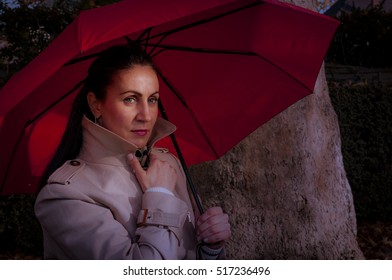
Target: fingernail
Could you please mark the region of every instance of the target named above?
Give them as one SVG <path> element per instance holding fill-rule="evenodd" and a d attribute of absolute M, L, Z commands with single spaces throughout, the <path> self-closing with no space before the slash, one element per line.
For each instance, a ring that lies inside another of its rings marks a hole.
<path fill-rule="evenodd" d="M 132 161 L 131 160 L 133 159 L 134 155 L 131 153 L 130 152 L 127 156 L 128 160 Z"/>

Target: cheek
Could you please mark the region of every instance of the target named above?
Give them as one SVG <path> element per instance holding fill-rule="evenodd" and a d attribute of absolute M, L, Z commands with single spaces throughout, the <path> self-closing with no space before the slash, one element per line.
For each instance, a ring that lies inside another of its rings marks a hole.
<path fill-rule="evenodd" d="M 104 118 L 104 126 L 111 130 L 116 130 L 126 129 L 128 128 L 124 126 L 129 126 L 131 118 L 132 119 L 133 118 L 131 110 L 126 110 L 126 108 L 119 106 L 108 106 L 105 111 L 106 111 L 106 118 Z"/>
<path fill-rule="evenodd" d="M 158 117 L 159 113 L 158 107 L 155 107 L 152 111 L 152 118 L 154 119 L 154 123 Z"/>

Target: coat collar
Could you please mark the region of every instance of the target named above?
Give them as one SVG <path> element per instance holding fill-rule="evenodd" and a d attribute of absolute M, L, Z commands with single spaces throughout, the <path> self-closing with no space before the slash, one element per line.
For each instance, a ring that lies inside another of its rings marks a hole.
<path fill-rule="evenodd" d="M 134 153 L 139 150 L 137 146 L 123 138 L 101 126 L 90 121 L 85 115 L 82 120 L 83 134 L 83 143 L 79 158 L 88 162 L 100 163 L 113 165 L 128 166 L 126 158 L 128 153 Z M 174 132 L 176 128 L 173 124 L 165 120 L 158 118 L 146 147 L 149 152 L 156 142 Z"/>

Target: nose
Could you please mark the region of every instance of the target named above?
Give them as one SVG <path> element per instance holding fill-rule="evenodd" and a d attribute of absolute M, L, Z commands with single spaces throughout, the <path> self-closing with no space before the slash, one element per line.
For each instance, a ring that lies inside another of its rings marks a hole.
<path fill-rule="evenodd" d="M 138 112 L 136 116 L 136 119 L 139 121 L 147 122 L 152 120 L 152 117 L 150 108 L 148 102 L 140 102 L 138 108 Z"/>

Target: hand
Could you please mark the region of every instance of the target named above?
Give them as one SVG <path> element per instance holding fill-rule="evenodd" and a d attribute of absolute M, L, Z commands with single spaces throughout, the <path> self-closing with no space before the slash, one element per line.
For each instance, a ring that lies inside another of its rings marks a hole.
<path fill-rule="evenodd" d="M 211 244 L 216 245 L 212 247 L 222 247 L 224 242 L 230 238 L 231 234 L 231 228 L 229 223 L 229 219 L 228 215 L 224 213 L 221 207 L 212 207 L 203 214 L 197 218 L 197 227 L 196 231 L 198 240 Z"/>
<path fill-rule="evenodd" d="M 169 163 L 159 160 L 155 155 L 151 154 L 150 157 L 150 163 L 148 169 L 144 170 L 137 159 L 133 154 L 128 154 L 128 162 L 138 181 L 143 191 L 143 192 L 150 188 L 155 187 L 163 187 L 167 189 L 173 193 L 177 179 L 177 175 L 175 170 Z"/>

